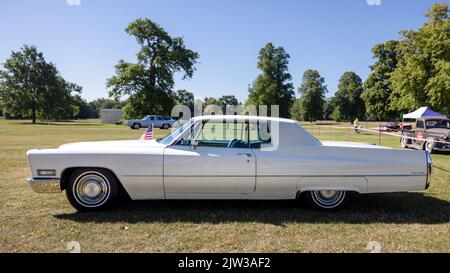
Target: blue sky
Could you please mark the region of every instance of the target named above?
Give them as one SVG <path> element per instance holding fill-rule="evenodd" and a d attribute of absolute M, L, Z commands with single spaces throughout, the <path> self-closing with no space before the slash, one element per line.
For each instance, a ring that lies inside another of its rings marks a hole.
<path fill-rule="evenodd" d="M 327 96 L 331 96 L 336 90 L 339 78 L 345 71 L 354 70 L 364 81 L 370 71 L 368 66 L 373 62 L 370 49 L 377 43 L 398 38 L 401 30 L 419 28 L 425 20 L 424 14 L 433 3 L 443 1 L 377 0 L 295 0 L 291 1 L 245 0 L 198 0 L 184 1 L 166 0 L 162 1 L 132 0 L 1 0 L 0 5 L 0 63 L 10 56 L 12 50 L 17 50 L 24 44 L 36 44 L 48 60 L 56 64 L 61 74 L 68 80 L 84 86 L 82 96 L 89 100 L 107 96 L 105 81 L 114 74 L 114 66 L 119 59 L 134 61 L 138 48 L 135 40 L 124 32 L 126 25 L 138 17 L 147 17 L 163 26 L 173 36 L 183 36 L 187 47 L 198 52 L 200 57 L 196 72 L 191 80 L 182 80 L 180 75 L 176 75 L 175 89 L 187 89 L 199 97 L 211 96 L 216 97 L 226 94 L 232 94 L 244 101 L 247 97 L 247 89 L 259 72 L 256 67 L 258 50 L 268 42 L 284 47 L 291 57 L 289 69 L 296 89 L 300 83 L 303 72 L 307 69 L 317 69 L 325 79 L 329 92 Z M 368 2 L 381 2 L 381 5 L 369 5 Z M 81 5 L 67 5 L 79 1 Z"/>

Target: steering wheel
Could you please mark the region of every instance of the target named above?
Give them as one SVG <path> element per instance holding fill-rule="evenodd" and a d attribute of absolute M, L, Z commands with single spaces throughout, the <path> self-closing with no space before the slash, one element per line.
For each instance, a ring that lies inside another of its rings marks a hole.
<path fill-rule="evenodd" d="M 236 139 L 234 139 L 230 141 L 227 146 L 228 148 L 232 148 L 234 144 L 235 144 L 240 140 Z"/>

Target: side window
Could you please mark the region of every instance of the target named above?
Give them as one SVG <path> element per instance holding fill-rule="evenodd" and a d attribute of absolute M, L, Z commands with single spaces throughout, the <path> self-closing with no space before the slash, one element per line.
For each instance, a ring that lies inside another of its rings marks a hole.
<path fill-rule="evenodd" d="M 250 147 L 253 148 L 259 148 L 264 144 L 270 144 L 271 142 L 270 126 L 270 122 L 264 122 L 252 123 L 252 121 L 249 125 L 249 137 Z"/>
<path fill-rule="evenodd" d="M 423 129 L 424 129 L 424 122 L 419 120 L 418 122 L 417 120 L 416 127 L 416 128 Z"/>
<path fill-rule="evenodd" d="M 159 121 L 164 119 L 163 118 L 159 116 L 155 118 Z"/>
<path fill-rule="evenodd" d="M 149 119 L 149 120 L 153 120 L 152 121 L 156 118 L 154 116 L 150 116 Z"/>
<path fill-rule="evenodd" d="M 230 148 L 249 148 L 248 135 L 248 124 L 244 122 L 232 122 L 212 121 L 204 122 L 196 133 L 196 140 L 199 146 L 217 147 Z"/>

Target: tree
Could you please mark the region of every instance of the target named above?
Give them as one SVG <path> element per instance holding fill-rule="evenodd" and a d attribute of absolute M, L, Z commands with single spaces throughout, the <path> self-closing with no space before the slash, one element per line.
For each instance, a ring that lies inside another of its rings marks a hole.
<path fill-rule="evenodd" d="M 333 114 L 333 119 L 340 121 L 352 121 L 356 118 L 361 119 L 364 117 L 365 109 L 364 103 L 361 97 L 363 90 L 362 80 L 356 73 L 351 71 L 352 72 L 345 72 L 341 77 L 339 81 L 338 88 L 335 94 L 335 108 Z"/>
<path fill-rule="evenodd" d="M 396 69 L 398 61 L 398 51 L 397 49 L 399 42 L 394 40 L 391 40 L 383 44 L 377 44 L 372 50 L 374 57 L 376 60 L 374 65 L 370 66 L 372 72 L 368 77 L 364 84 L 366 91 L 361 95 L 365 103 L 367 118 L 373 120 L 392 120 L 399 117 L 400 113 L 391 108 L 391 101 L 392 89 L 390 85 L 390 79 L 391 75 Z"/>
<path fill-rule="evenodd" d="M 450 24 L 448 11 L 450 4 L 433 4 L 433 6 L 426 14 L 428 20 L 419 30 L 415 31 L 410 30 L 401 32 L 403 37 L 398 46 L 399 54 L 397 69 L 393 72 L 390 80 L 393 91 L 392 102 L 391 104 L 394 109 L 404 112 L 423 106 L 429 106 L 435 110 L 440 111 L 448 111 L 450 108 Z"/>
<path fill-rule="evenodd" d="M 291 116 L 297 120 L 301 120 L 314 121 L 323 118 L 324 111 L 325 95 L 327 92 L 327 88 L 324 84 L 324 78 L 320 76 L 319 72 L 316 70 L 308 70 L 303 73 L 302 83 L 298 90 L 300 94 L 300 98 L 296 100 L 291 110 Z"/>
<path fill-rule="evenodd" d="M 81 93 L 82 88 L 76 84 L 65 81 L 61 76 L 57 76 L 55 85 L 50 88 L 48 92 L 43 95 L 43 100 L 45 102 L 38 114 L 39 119 L 52 120 L 71 119 L 78 115 L 80 110 L 78 106 L 74 101 L 72 93 L 78 94 Z"/>
<path fill-rule="evenodd" d="M 76 110 L 70 103 L 70 96 L 72 92 L 81 92 L 81 87 L 65 81 L 60 75 L 55 66 L 51 63 L 46 62 L 43 53 L 39 52 L 35 46 L 24 45 L 19 52 L 12 52 L 11 56 L 3 65 L 5 70 L 0 70 L 0 99 L 2 103 L 3 110 L 10 115 L 17 117 L 31 117 L 33 124 L 35 123 L 38 116 L 43 118 L 52 119 L 60 119 L 68 117 Z"/>
<path fill-rule="evenodd" d="M 194 103 L 195 97 L 194 99 L 194 94 L 186 90 L 183 89 L 181 90 L 176 91 L 174 95 L 176 103 L 187 106 L 190 110 L 192 116 L 194 113 Z"/>
<path fill-rule="evenodd" d="M 98 118 L 99 116 L 96 111 L 95 104 L 89 103 L 79 95 L 77 94 L 73 96 L 72 97 L 72 101 L 74 105 L 76 105 L 79 110 L 77 114 L 73 116 L 75 117 L 73 118 L 80 119 Z"/>
<path fill-rule="evenodd" d="M 333 118 L 333 113 L 335 109 L 336 103 L 336 97 L 333 96 L 325 101 L 324 108 L 324 120 L 332 120 Z"/>
<path fill-rule="evenodd" d="M 194 66 L 199 57 L 198 53 L 186 48 L 182 37 L 171 37 L 162 27 L 148 19 L 138 19 L 130 24 L 125 30 L 129 35 L 134 36 L 141 49 L 137 54 L 137 63 L 130 63 L 120 60 L 116 66 L 116 75 L 109 79 L 106 86 L 110 89 L 110 96 L 115 97 L 128 96 L 128 101 L 124 109 L 124 113 L 127 118 L 134 118 L 141 117 L 148 114 L 170 114 L 171 110 L 175 103 L 172 90 L 174 83 L 173 75 L 177 72 L 184 72 L 183 79 L 191 78 L 195 70 Z"/>
<path fill-rule="evenodd" d="M 94 118 L 98 118 L 99 117 L 101 113 L 101 109 L 122 109 L 125 105 L 127 103 L 117 100 L 119 99 L 99 98 L 88 103 L 93 110 L 95 110 L 97 114 Z"/>
<path fill-rule="evenodd" d="M 218 102 L 221 107 L 224 114 L 227 114 L 227 107 L 232 106 L 238 106 L 240 103 L 237 98 L 233 95 L 224 95 L 218 99 Z"/>
<path fill-rule="evenodd" d="M 282 47 L 274 47 L 273 43 L 269 43 L 259 51 L 258 61 L 257 66 L 262 72 L 248 89 L 249 93 L 248 99 L 246 103 L 248 105 L 253 105 L 257 107 L 261 105 L 265 105 L 269 107 L 269 111 L 271 105 L 279 105 L 280 117 L 289 117 L 289 110 L 293 102 L 294 96 L 293 85 L 289 82 L 292 78 L 288 71 L 289 56 Z"/>
<path fill-rule="evenodd" d="M 211 105 L 219 105 L 219 100 L 213 97 L 205 97 L 202 104 L 202 107 L 204 110 L 206 106 Z"/>

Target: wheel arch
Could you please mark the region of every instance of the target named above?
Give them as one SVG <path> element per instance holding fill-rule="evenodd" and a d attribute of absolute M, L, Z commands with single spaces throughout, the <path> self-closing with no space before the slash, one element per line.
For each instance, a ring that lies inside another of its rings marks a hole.
<path fill-rule="evenodd" d="M 331 176 L 329 177 L 304 177 L 299 179 L 296 189 L 298 194 L 299 193 L 314 191 L 322 191 L 327 190 L 338 191 L 355 192 L 359 194 L 363 194 L 368 193 L 369 182 L 366 176 Z"/>
<path fill-rule="evenodd" d="M 297 190 L 296 199 L 300 199 L 301 195 L 305 193 L 316 191 L 343 191 L 349 193 L 358 194 L 356 195 L 362 194 L 364 193 L 357 187 L 305 187 Z"/>
<path fill-rule="evenodd" d="M 120 192 L 124 194 L 129 198 L 129 194 L 123 186 L 122 183 L 118 177 L 115 172 L 108 168 L 102 167 L 95 167 L 91 166 L 87 167 L 83 166 L 79 166 L 77 167 L 68 167 L 63 170 L 60 177 L 61 178 L 61 182 L 60 184 L 61 190 L 66 190 L 70 177 L 77 169 L 94 169 L 107 171 L 111 173 L 114 177 L 118 183 L 119 188 Z"/>

